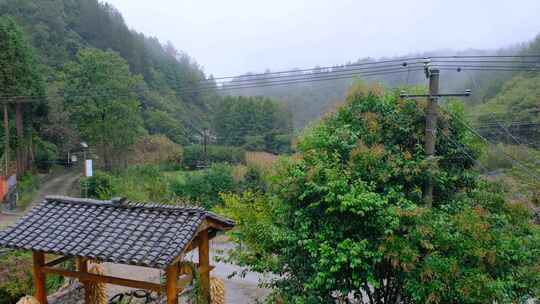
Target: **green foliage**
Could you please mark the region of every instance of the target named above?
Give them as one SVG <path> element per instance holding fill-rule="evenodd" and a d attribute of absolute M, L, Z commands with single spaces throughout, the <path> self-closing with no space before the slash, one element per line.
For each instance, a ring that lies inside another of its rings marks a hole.
<path fill-rule="evenodd" d="M 0 48 L 2 51 L 0 55 L 0 96 L 38 96 L 43 95 L 43 81 L 39 73 L 33 51 L 23 35 L 22 31 L 13 18 L 4 16 L 0 17 Z"/>
<path fill-rule="evenodd" d="M 169 190 L 169 183 L 167 178 L 163 175 L 158 166 L 150 165 L 144 165 L 140 166 L 132 166 L 125 170 L 119 171 L 115 174 L 110 174 L 96 170 L 93 177 L 83 180 L 81 187 L 82 192 L 88 186 L 88 196 L 93 198 L 102 199 L 109 199 L 115 197 L 125 197 L 130 200 L 142 202 L 168 202 L 173 200 L 174 196 Z"/>
<path fill-rule="evenodd" d="M 172 141 L 167 137 L 163 135 L 148 135 L 140 138 L 133 147 L 132 156 L 130 159 L 130 163 L 141 165 L 146 164 L 160 165 L 176 167 L 180 167 L 182 163 L 182 159 L 183 152 L 182 147 Z"/>
<path fill-rule="evenodd" d="M 459 123 L 443 114 L 439 121 L 443 133 L 461 146 L 457 148 L 442 137 L 437 140 L 436 168 L 428 171 L 423 149 L 425 102 L 397 99 L 397 92 L 385 93 L 379 88 L 367 88 L 358 84 L 351 91 L 344 106 L 304 134 L 298 145 L 299 155 L 279 164 L 270 189 L 264 194 L 225 195 L 223 211 L 237 221 L 238 228 L 231 236 L 244 246 L 232 255 L 233 259 L 255 271 L 270 272 L 278 275 L 269 283 L 278 290 L 286 303 L 328 303 L 345 300 L 347 294 L 364 303 L 495 303 L 523 302 L 528 298 L 539 295 L 540 277 L 540 232 L 537 226 L 531 224 L 531 214 L 521 206 L 505 203 L 500 188 L 482 182 L 473 170 L 474 162 L 464 155 L 463 149 L 471 156 L 478 157 L 480 151 Z M 422 189 L 429 173 L 436 180 L 434 208 L 425 208 L 422 198 Z"/>
<path fill-rule="evenodd" d="M 267 183 L 265 177 L 266 173 L 264 169 L 254 166 L 248 166 L 246 171 L 241 180 L 239 187 L 241 191 L 265 192 L 267 188 Z"/>
<path fill-rule="evenodd" d="M 108 199 L 112 197 L 114 192 L 113 185 L 113 176 L 109 175 L 108 173 L 96 170 L 92 177 L 81 179 L 81 189 L 90 197 L 100 199 Z"/>
<path fill-rule="evenodd" d="M 94 49 L 87 49 L 79 52 L 76 61 L 70 63 L 66 68 L 65 101 L 82 137 L 98 148 L 100 158 L 103 160 L 105 168 L 109 170 L 119 161 L 119 156 L 125 154 L 126 149 L 134 143 L 139 135 L 143 133 L 142 128 L 142 120 L 138 102 L 134 91 L 141 81 L 140 77 L 132 76 L 126 61 L 116 54 L 109 51 L 105 52 Z"/>
<path fill-rule="evenodd" d="M 44 96 L 44 82 L 40 71 L 40 67 L 37 63 L 34 52 L 16 21 L 12 17 L 0 15 L 0 57 L 0 96 L 4 97 L 23 96 Z M 21 105 L 22 115 L 27 118 L 23 120 L 23 129 L 20 130 L 24 137 L 32 130 L 39 127 L 42 117 L 47 114 L 47 109 L 44 103 L 38 100 L 38 102 L 27 105 Z M 17 138 L 17 146 L 21 146 L 25 144 L 25 138 Z"/>
<path fill-rule="evenodd" d="M 59 153 L 57 148 L 55 144 L 46 141 L 36 137 L 35 148 L 36 146 L 35 156 L 35 160 L 39 169 L 44 171 L 48 171 L 53 165 L 56 160 Z"/>
<path fill-rule="evenodd" d="M 540 176 L 540 151 L 525 146 L 507 145 L 501 143 L 494 145 L 489 145 L 479 159 L 479 164 L 481 168 L 486 169 L 490 179 L 506 189 L 505 197 L 510 201 L 527 205 L 537 205 L 540 200 L 540 180 L 531 178 L 533 175 Z"/>
<path fill-rule="evenodd" d="M 221 202 L 220 193 L 227 193 L 235 191 L 236 187 L 236 184 L 233 178 L 232 167 L 228 165 L 215 163 L 209 169 L 191 172 L 187 173 L 183 179 L 176 179 L 171 186 L 171 190 L 181 199 L 189 202 L 198 204 L 208 209 Z"/>
<path fill-rule="evenodd" d="M 34 174 L 30 173 L 25 173 L 20 179 L 17 184 L 17 190 L 19 194 L 18 203 L 19 208 L 23 210 L 29 205 L 34 198 L 35 193 L 39 189 L 41 182 L 38 176 Z"/>
<path fill-rule="evenodd" d="M 484 104 L 474 109 L 477 114 L 476 122 L 480 124 L 492 124 L 497 121 L 504 127 L 497 126 L 491 128 L 481 129 L 482 133 L 488 138 L 509 143 L 515 143 L 515 139 L 510 137 L 504 130 L 505 128 L 519 140 L 525 143 L 538 143 L 540 140 L 540 128 L 537 127 L 540 122 L 540 83 L 540 75 L 531 73 L 524 73 L 517 75 L 503 85 L 501 92 Z"/>
<path fill-rule="evenodd" d="M 179 144 L 188 144 L 189 138 L 186 134 L 186 130 L 181 126 L 178 125 L 178 121 L 170 114 L 164 111 L 160 110 L 150 110 L 145 113 L 145 124 L 146 128 L 150 134 L 163 134 L 165 135 L 175 142 Z"/>
<path fill-rule="evenodd" d="M 283 106 L 276 102 L 266 98 L 256 97 L 234 97 L 228 96 L 216 107 L 213 123 L 213 128 L 219 144 L 238 146 L 244 146 L 249 150 L 262 150 L 276 153 L 290 151 L 290 136 L 292 132 L 292 118 L 290 112 Z"/>
<path fill-rule="evenodd" d="M 205 154 L 203 145 L 192 145 L 184 148 L 183 163 L 185 168 L 194 169 L 206 161 L 210 163 L 222 163 L 237 164 L 245 162 L 245 151 L 241 148 L 229 146 L 208 145 Z"/>
<path fill-rule="evenodd" d="M 12 304 L 17 302 L 22 296 L 34 294 L 34 290 L 32 276 L 32 255 L 27 252 L 14 251 L 0 256 L 0 304 Z M 46 286 L 48 292 L 53 292 L 59 288 L 60 288 L 64 281 L 63 277 L 47 275 Z"/>

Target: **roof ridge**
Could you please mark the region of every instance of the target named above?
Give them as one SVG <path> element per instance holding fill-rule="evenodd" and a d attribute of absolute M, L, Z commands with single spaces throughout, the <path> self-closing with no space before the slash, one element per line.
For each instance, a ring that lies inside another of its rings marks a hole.
<path fill-rule="evenodd" d="M 119 208 L 128 209 L 139 209 L 174 212 L 175 211 L 184 211 L 196 213 L 204 213 L 205 215 L 209 215 L 209 211 L 199 206 L 179 205 L 170 205 L 163 203 L 144 203 L 127 200 L 126 198 L 113 198 L 110 200 L 101 200 L 86 198 L 79 198 L 67 196 L 55 195 L 49 195 L 45 197 L 45 203 L 52 203 L 57 202 L 81 205 L 88 205 Z"/>
<path fill-rule="evenodd" d="M 45 198 L 44 202 L 49 203 L 56 202 L 60 202 L 78 204 L 103 205 L 111 205 L 111 206 L 116 202 L 113 200 L 100 200 L 88 198 L 77 198 L 68 196 L 58 195 L 47 195 Z"/>

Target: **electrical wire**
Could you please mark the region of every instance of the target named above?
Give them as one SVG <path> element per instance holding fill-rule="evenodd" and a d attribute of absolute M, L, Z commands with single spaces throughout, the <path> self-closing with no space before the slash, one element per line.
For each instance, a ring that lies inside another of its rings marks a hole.
<path fill-rule="evenodd" d="M 439 67 L 444 70 L 453 69 L 451 68 L 484 71 L 539 71 L 540 68 L 521 66 L 482 66 L 458 64 L 460 58 L 463 63 L 485 63 L 487 60 L 479 60 L 475 61 L 471 59 L 496 58 L 540 58 L 540 55 L 480 55 L 466 56 L 461 55 L 457 56 L 439 56 L 406 58 L 373 62 L 353 64 L 342 66 L 326 67 L 307 69 L 301 69 L 255 74 L 214 78 L 201 80 L 198 84 L 203 84 L 208 80 L 214 81 L 217 79 L 237 79 L 229 82 L 223 82 L 220 88 L 216 83 L 212 83 L 193 88 L 171 88 L 178 89 L 177 94 L 216 92 L 227 90 L 252 88 L 294 84 L 318 81 L 344 79 L 360 76 L 367 77 L 378 75 L 383 75 L 393 73 L 402 73 L 399 69 L 408 66 L 407 73 L 414 71 L 419 71 L 420 69 L 413 70 L 409 68 L 409 65 L 416 65 L 420 62 L 412 62 L 409 64 L 408 61 L 417 61 L 423 59 L 425 64 L 433 60 L 430 64 L 433 67 Z M 41 100 L 47 97 L 41 96 L 0 96 L 0 101 L 21 102 L 30 102 L 36 99 Z M 445 59 L 453 59 L 454 65 L 438 65 L 436 60 Z M 264 79 L 262 84 L 260 78 L 250 79 L 259 76 L 267 76 L 269 75 L 280 75 L 271 77 L 271 81 Z M 397 63 L 400 62 L 400 68 L 392 68 L 384 69 L 389 67 L 388 63 Z M 313 73 L 298 75 L 298 73 L 305 71 L 318 71 Z M 364 69 L 365 73 L 353 73 L 350 71 L 359 71 Z M 321 69 L 331 69 L 331 71 L 321 73 Z M 72 98 L 84 97 L 82 96 L 72 95 Z M 512 62 L 506 61 L 508 63 L 515 63 L 522 64 L 518 61 Z M 286 73 L 294 73 L 290 75 L 282 75 Z M 91 94 L 95 97 L 99 97 L 97 94 Z M 497 62 L 492 59 L 491 62 Z M 120 96 L 115 94 L 116 97 Z"/>
<path fill-rule="evenodd" d="M 224 91 L 241 89 L 254 88 L 273 86 L 306 83 L 330 80 L 349 79 L 360 76 L 367 77 L 407 72 L 407 71 L 400 68 L 392 68 L 394 69 L 377 70 L 376 72 L 364 73 L 352 73 L 335 76 L 331 75 L 323 76 L 307 77 L 290 80 L 278 80 L 272 81 L 262 84 L 238 85 L 228 86 L 220 88 L 215 88 L 214 91 Z M 55 95 L 49 95 L 47 96 L 4 96 L 0 97 L 0 101 L 13 103 L 22 102 L 31 102 L 42 101 Z M 103 97 L 107 98 L 112 93 L 106 92 L 99 92 L 97 93 L 93 92 L 89 94 L 78 94 L 68 96 L 72 99 L 86 98 L 91 97 L 96 98 Z M 205 91 L 205 87 L 201 89 L 197 88 L 181 91 L 178 93 L 188 93 Z M 115 94 L 114 98 L 123 97 L 133 97 L 133 94 Z M 422 70 L 420 67 L 416 69 L 412 69 L 411 71 L 417 71 Z M 62 97 L 61 93 L 55 96 L 61 98 Z"/>
<path fill-rule="evenodd" d="M 506 152 L 496 145 L 493 146 L 503 154 L 514 164 L 516 164 L 526 172 L 529 176 L 533 177 L 540 182 L 540 177 L 536 173 L 532 172 L 530 168 L 525 165 L 520 161 L 516 159 L 512 156 L 506 153 Z M 464 121 L 443 107 L 439 105 L 439 108 L 445 112 L 453 117 L 453 119 L 459 122 L 473 134 L 479 138 L 483 141 L 488 144 L 493 144 Z"/>
<path fill-rule="evenodd" d="M 445 131 L 439 126 L 437 126 L 440 132 L 437 134 L 440 134 L 448 141 L 452 143 L 457 150 L 459 150 L 467 157 L 476 165 L 480 167 L 485 171 L 483 172 L 489 172 L 488 168 L 484 166 L 466 150 L 466 148 L 463 144 L 459 143 L 454 140 L 449 136 L 448 136 L 443 132 L 442 131 Z M 451 125 L 448 127 L 452 129 Z"/>
<path fill-rule="evenodd" d="M 303 72 L 323 70 L 328 69 L 335 69 L 351 67 L 366 66 L 378 64 L 391 63 L 402 63 L 412 61 L 425 60 L 425 57 L 411 57 L 407 58 L 403 58 L 397 59 L 368 62 L 354 63 L 345 65 L 329 66 L 310 68 L 296 69 L 292 69 L 272 72 L 264 73 L 247 74 L 234 76 L 213 77 L 208 80 L 213 80 L 232 79 L 240 77 L 254 77 L 261 76 L 282 74 Z"/>
<path fill-rule="evenodd" d="M 379 69 L 391 68 L 402 67 L 408 67 L 412 65 L 423 65 L 423 62 L 416 62 L 403 66 L 403 64 L 396 66 L 395 64 L 391 65 L 386 64 L 381 66 L 373 67 L 366 67 L 350 68 L 347 65 L 345 68 L 341 69 L 326 71 L 317 71 L 309 73 L 288 73 L 284 75 L 274 76 L 267 77 L 266 73 L 264 78 L 254 78 L 249 75 L 241 76 L 235 76 L 236 78 L 230 81 L 220 82 L 220 84 L 232 84 L 236 83 L 249 82 L 266 81 L 272 79 L 292 78 L 297 77 L 310 77 L 314 75 L 324 75 L 333 74 L 348 73 L 358 71 L 362 71 L 375 72 Z"/>

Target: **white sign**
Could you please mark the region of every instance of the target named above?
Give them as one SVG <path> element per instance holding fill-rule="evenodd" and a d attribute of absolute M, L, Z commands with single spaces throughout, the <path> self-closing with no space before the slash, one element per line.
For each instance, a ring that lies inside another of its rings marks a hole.
<path fill-rule="evenodd" d="M 85 177 L 91 177 L 93 176 L 92 159 L 89 159 L 85 160 Z"/>

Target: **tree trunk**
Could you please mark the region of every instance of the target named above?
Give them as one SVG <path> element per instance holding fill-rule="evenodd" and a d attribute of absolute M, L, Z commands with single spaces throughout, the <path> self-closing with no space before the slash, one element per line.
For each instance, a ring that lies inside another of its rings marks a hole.
<path fill-rule="evenodd" d="M 3 107 L 4 113 L 4 146 L 5 174 L 6 178 L 9 174 L 10 144 L 9 120 L 8 111 L 8 104 L 4 103 Z"/>
<path fill-rule="evenodd" d="M 24 135 L 23 126 L 22 107 L 22 103 L 16 103 L 16 108 L 15 119 L 17 139 L 17 175 L 19 179 L 24 172 L 24 159 L 23 161 L 24 153 Z"/>

